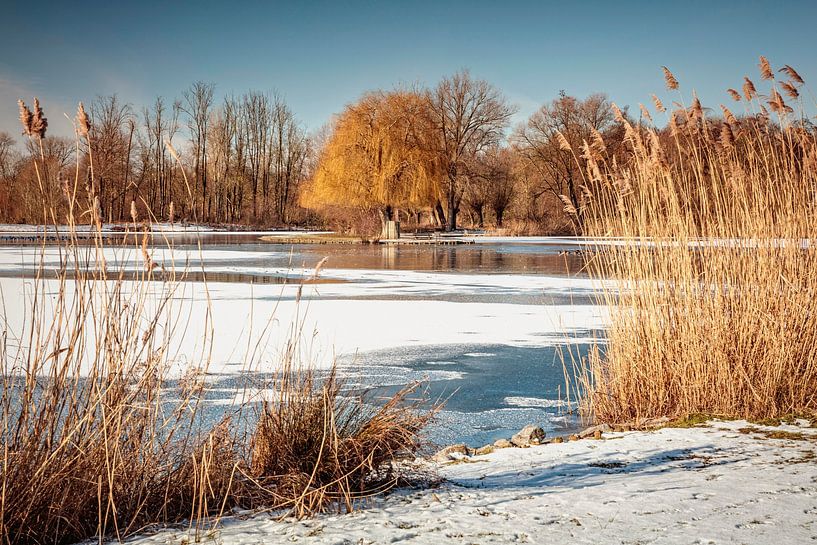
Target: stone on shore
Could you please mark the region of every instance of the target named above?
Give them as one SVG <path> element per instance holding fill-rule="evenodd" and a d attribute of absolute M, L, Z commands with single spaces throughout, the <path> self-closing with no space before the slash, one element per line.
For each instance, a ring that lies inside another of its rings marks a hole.
<path fill-rule="evenodd" d="M 485 446 L 477 448 L 475 452 L 476 455 L 484 455 L 491 454 L 495 449 L 494 445 L 485 445 Z"/>
<path fill-rule="evenodd" d="M 432 460 L 439 463 L 462 459 L 467 457 L 471 454 L 468 448 L 465 444 L 456 444 L 445 447 L 432 456 Z"/>
<path fill-rule="evenodd" d="M 577 436 L 581 439 L 585 439 L 591 437 L 599 438 L 601 433 L 607 433 L 611 431 L 611 427 L 607 424 L 601 424 L 594 426 L 590 427 L 580 432 Z M 599 437 L 596 437 L 598 433 Z"/>
<path fill-rule="evenodd" d="M 545 433 L 540 427 L 532 425 L 528 425 L 512 437 L 510 441 L 512 444 L 518 447 L 524 447 L 542 444 L 545 438 Z"/>
<path fill-rule="evenodd" d="M 514 446 L 509 440 L 503 438 L 495 441 L 493 444 L 494 447 L 500 449 L 506 448 L 510 448 Z"/>

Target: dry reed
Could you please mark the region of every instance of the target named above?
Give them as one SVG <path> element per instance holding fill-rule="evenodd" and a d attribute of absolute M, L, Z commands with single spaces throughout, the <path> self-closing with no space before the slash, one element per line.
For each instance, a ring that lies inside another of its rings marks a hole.
<path fill-rule="evenodd" d="M 642 418 L 702 413 L 755 418 L 817 412 L 817 188 L 817 134 L 805 116 L 792 113 L 773 86 L 776 119 L 768 118 L 752 81 L 745 78 L 746 113 L 738 117 L 724 108 L 726 120 L 710 119 L 684 109 L 670 113 L 671 131 L 645 126 L 627 127 L 628 157 L 592 159 L 587 173 L 595 195 L 585 213 L 587 235 L 623 237 L 623 242 L 599 246 L 590 271 L 598 278 L 613 278 L 613 286 L 602 287 L 602 299 L 612 310 L 612 321 L 605 345 L 598 347 L 579 370 L 584 413 L 603 421 L 625 421 Z M 762 77 L 776 87 L 768 62 L 761 56 Z M 797 74 L 790 86 L 803 82 Z M 669 88 L 677 83 L 667 75 Z"/>

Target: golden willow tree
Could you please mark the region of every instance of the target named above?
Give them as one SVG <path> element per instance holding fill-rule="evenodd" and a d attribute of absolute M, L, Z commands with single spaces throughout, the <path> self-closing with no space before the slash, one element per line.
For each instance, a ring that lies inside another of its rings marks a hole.
<path fill-rule="evenodd" d="M 332 132 L 320 156 L 316 171 L 301 196 L 302 205 L 313 210 L 322 210 L 331 207 L 355 207 L 378 214 L 385 234 L 386 222 L 394 218 L 395 210 L 402 208 L 432 207 L 440 198 L 439 174 L 432 144 L 428 141 L 435 136 L 427 103 L 421 95 L 413 91 L 399 90 L 390 92 L 379 91 L 366 94 L 356 103 L 347 107 L 334 122 Z"/>

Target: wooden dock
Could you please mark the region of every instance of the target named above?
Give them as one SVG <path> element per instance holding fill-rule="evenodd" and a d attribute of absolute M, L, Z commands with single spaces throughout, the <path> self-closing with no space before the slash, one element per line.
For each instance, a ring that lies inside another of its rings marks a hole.
<path fill-rule="evenodd" d="M 294 236 L 284 236 L 266 235 L 259 237 L 261 241 L 274 244 L 295 245 L 335 244 L 371 244 L 377 242 L 359 237 L 341 236 L 326 236 L 316 235 Z"/>
<path fill-rule="evenodd" d="M 332 235 L 278 236 L 271 235 L 260 237 L 260 240 L 268 243 L 289 245 L 314 244 L 374 244 L 397 245 L 428 245 L 447 246 L 469 244 L 475 244 L 474 238 L 467 238 L 461 235 L 453 235 L 438 233 L 423 233 L 413 234 L 407 233 L 395 239 L 364 239 L 360 237 Z"/>
<path fill-rule="evenodd" d="M 448 236 L 414 237 L 405 235 L 398 239 L 385 239 L 378 241 L 382 244 L 393 245 L 453 245 L 474 244 L 475 242 L 473 238 L 468 239 L 460 237 Z"/>

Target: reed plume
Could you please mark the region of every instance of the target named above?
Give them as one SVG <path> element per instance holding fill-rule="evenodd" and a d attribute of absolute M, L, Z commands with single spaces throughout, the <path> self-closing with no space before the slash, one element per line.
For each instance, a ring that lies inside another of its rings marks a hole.
<path fill-rule="evenodd" d="M 33 115 L 22 99 L 18 99 L 18 103 L 20 115 L 19 116 L 23 130 L 23 135 L 29 136 L 33 136 L 32 124 L 33 122 Z"/>
<path fill-rule="evenodd" d="M 48 122 L 40 105 L 38 98 L 35 97 L 33 103 L 33 116 L 30 129 L 31 133 L 41 138 L 45 138 Z"/>
<path fill-rule="evenodd" d="M 641 103 L 639 103 L 639 106 L 642 116 L 649 121 L 652 122 L 653 120 L 651 115 L 645 106 Z"/>
<path fill-rule="evenodd" d="M 662 113 L 666 112 L 666 109 L 661 100 L 654 94 L 652 94 L 652 100 L 657 110 Z"/>
<path fill-rule="evenodd" d="M 780 114 L 786 113 L 790 113 L 794 110 L 786 104 L 781 94 L 773 87 L 771 91 L 770 97 L 767 102 L 773 112 Z"/>
<path fill-rule="evenodd" d="M 770 80 L 774 79 L 773 72 L 769 62 L 762 54 L 759 58 L 759 67 L 762 80 Z"/>
<path fill-rule="evenodd" d="M 89 136 L 91 128 L 89 118 L 85 110 L 82 102 L 80 102 L 77 109 L 76 119 L 76 123 L 79 130 L 80 135 L 87 138 Z"/>
<path fill-rule="evenodd" d="M 795 69 L 788 65 L 784 65 L 778 72 L 783 72 L 788 75 L 790 79 L 798 84 L 803 85 L 804 81 L 800 75 Z"/>
<path fill-rule="evenodd" d="M 720 142 L 723 147 L 728 149 L 734 146 L 735 139 L 734 134 L 731 127 L 729 123 L 723 123 L 721 127 L 720 136 Z"/>
<path fill-rule="evenodd" d="M 741 101 L 741 97 L 740 93 L 736 90 L 732 88 L 728 88 L 727 91 L 733 100 L 737 102 Z"/>
<path fill-rule="evenodd" d="M 790 83 L 785 81 L 781 81 L 780 84 L 781 87 L 784 91 L 790 98 L 795 99 L 799 97 L 799 92 L 794 85 Z"/>
<path fill-rule="evenodd" d="M 727 123 L 733 125 L 738 125 L 738 120 L 730 110 L 726 106 L 722 105 L 721 106 L 724 116 Z"/>
<path fill-rule="evenodd" d="M 556 133 L 558 143 L 561 150 L 571 152 L 572 148 L 569 142 L 562 132 L 558 131 Z"/>
<path fill-rule="evenodd" d="M 661 66 L 664 74 L 665 83 L 668 90 L 676 90 L 679 88 L 679 84 L 677 80 L 670 70 L 665 66 Z"/>
<path fill-rule="evenodd" d="M 757 96 L 757 92 L 753 82 L 749 78 L 745 76 L 744 78 L 744 82 L 742 87 L 745 99 L 748 101 L 750 101 Z"/>

